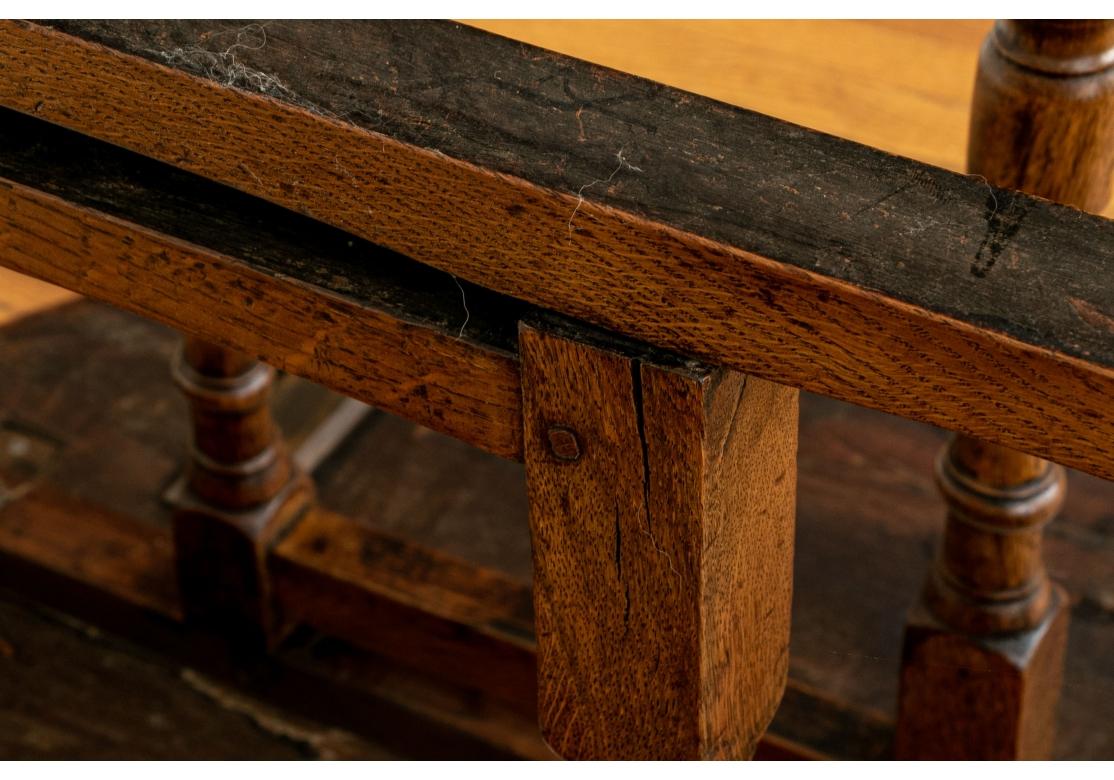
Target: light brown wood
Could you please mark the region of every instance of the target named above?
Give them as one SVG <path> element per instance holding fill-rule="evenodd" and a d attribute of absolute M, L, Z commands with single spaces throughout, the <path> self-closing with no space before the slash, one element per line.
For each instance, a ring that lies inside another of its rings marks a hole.
<path fill-rule="evenodd" d="M 1051 755 L 1066 646 L 1069 604 L 1064 590 L 1048 581 L 1042 554 L 1042 531 L 1062 506 L 1066 475 L 1061 465 L 959 434 L 942 450 L 937 462 L 937 481 L 949 510 L 938 559 L 907 628 L 895 746 L 899 759 L 1046 759 Z M 981 48 L 972 110 L 968 168 L 995 185 L 1019 189 L 1097 213 L 1108 204 L 1114 173 L 1114 21 L 998 21 Z M 991 242 L 978 273 L 989 274 L 998 254 Z M 993 216 L 1007 229 L 1008 213 Z"/>
<path fill-rule="evenodd" d="M 521 458 L 521 430 L 517 364 L 513 357 L 432 328 L 406 322 L 308 285 L 266 275 L 228 257 L 0 179 L 0 194 L 8 203 L 0 218 L 0 256 L 5 265 L 84 294 L 105 300 L 189 333 L 251 354 L 280 369 L 296 374 L 506 457 Z M 241 297 L 227 294 L 232 288 L 252 299 L 252 306 L 241 305 Z"/>
<path fill-rule="evenodd" d="M 616 326 L 668 345 L 720 355 L 725 363 L 776 377 L 781 381 L 906 416 L 1006 441 L 1099 475 L 1114 476 L 1114 450 L 1102 424 L 1105 405 L 1114 394 L 1114 373 L 847 285 L 753 257 L 740 258 L 730 249 L 668 232 L 625 257 L 645 261 L 645 290 L 668 290 L 676 308 L 694 312 L 690 328 L 629 291 L 600 287 L 602 277 L 614 278 L 616 256 L 595 255 L 593 275 L 578 273 L 576 260 L 564 268 L 520 264 L 483 270 L 492 285 L 504 286 L 510 279 L 525 295 L 548 299 L 554 272 L 568 282 L 557 296 L 618 318 Z M 6 266 L 112 302 L 194 334 L 256 354 L 271 364 L 508 457 L 521 458 L 517 372 L 513 357 L 366 309 L 287 279 L 272 278 L 212 252 L 10 182 L 0 182 L 6 200 L 0 242 Z M 605 216 L 596 230 L 612 234 L 604 244 L 632 244 L 638 237 Z M 219 291 L 229 284 L 247 284 L 257 305 L 245 308 Z M 662 252 L 672 258 L 672 269 L 653 260 Z M 120 245 L 126 239 L 137 245 L 121 256 Z M 709 269 L 717 269 L 723 278 L 709 280 Z M 817 360 L 826 362 L 828 371 L 817 373 Z M 771 290 L 777 290 L 775 308 L 769 308 Z"/>
<path fill-rule="evenodd" d="M 0 387 L 0 479 L 9 498 L 0 509 L 0 578 L 4 587 L 72 614 L 88 614 L 99 592 L 102 608 L 93 623 L 104 631 L 125 630 L 148 644 L 150 637 L 110 593 L 127 591 L 137 601 L 163 594 L 175 606 L 172 549 L 157 496 L 178 467 L 185 430 L 182 403 L 164 371 L 177 337 L 169 328 L 89 300 L 19 322 L 0 333 L 1 364 L 18 367 Z M 903 613 L 920 585 L 941 525 L 940 501 L 931 481 L 932 454 L 944 436 L 938 430 L 802 393 L 794 598 L 789 684 L 769 732 L 808 745 L 830 757 L 869 759 L 890 756 Z M 315 554 L 311 537 L 300 540 L 309 577 L 383 584 L 384 591 L 411 590 L 401 579 L 412 573 L 421 588 L 446 567 L 398 566 L 399 559 L 381 546 L 366 560 L 359 553 L 367 536 L 396 535 L 413 546 L 432 547 L 512 577 L 529 596 L 530 551 L 523 468 L 389 415 L 375 415 L 320 471 L 321 498 L 353 522 L 328 526 L 330 538 L 351 555 Z M 1056 739 L 1056 758 L 1110 758 L 1114 743 L 1100 725 L 1114 717 L 1114 667 L 1107 663 L 1114 627 L 1111 616 L 1114 570 L 1108 565 L 1114 530 L 1107 521 L 1114 484 L 1072 472 L 1063 516 L 1048 527 L 1045 554 L 1050 575 L 1067 586 L 1073 606 L 1072 637 Z M 276 413 L 293 447 L 322 415 L 304 410 L 325 394 L 290 376 L 276 382 Z M 36 477 L 36 448 L 19 444 L 28 430 L 53 432 L 61 441 L 45 472 Z M 145 536 L 125 537 L 106 525 L 108 510 L 159 537 L 159 563 L 147 563 Z M 56 576 L 88 580 L 81 597 L 29 573 L 47 562 Z M 380 734 L 398 721 L 354 712 L 357 733 Z M 335 621 L 363 640 L 393 641 L 376 633 L 374 620 Z M 350 687 L 376 680 L 374 669 L 346 667 L 341 677 Z M 454 705 L 443 699 L 437 706 L 479 718 L 478 704 Z M 309 698 L 336 713 L 338 703 L 310 685 Z M 345 606 L 325 586 L 315 593 L 335 611 Z M 49 493 L 67 498 L 52 512 L 37 502 Z M 438 747 L 461 758 L 455 745 L 423 735 Z M 421 631 L 421 621 L 399 622 L 399 631 Z M 447 601 L 430 587 L 430 611 Z M 340 642 L 319 643 L 316 659 Z M 497 669 L 488 669 L 483 680 L 501 682 Z M 41 487 L 23 495 L 27 477 Z M 19 640 L 5 634 L 19 652 Z"/>
<path fill-rule="evenodd" d="M 991 23 L 987 21 L 736 21 L 469 20 L 470 25 L 749 108 L 898 154 L 960 171 L 964 170 L 964 135 L 968 120 L 971 79 L 979 43 Z M 73 293 L 0 268 L 0 322 L 74 299 Z"/>
<path fill-rule="evenodd" d="M 983 43 L 975 88 L 968 154 L 968 169 L 999 186 L 1017 189 L 1098 214 L 1108 206 L 1114 186 L 1114 43 L 1114 21 L 1079 21 L 1060 22 L 1000 21 Z"/>
<path fill-rule="evenodd" d="M 2 102 L 46 118 L 94 131 L 100 137 L 182 165 L 311 215 L 325 208 L 337 224 L 470 281 L 676 351 L 759 376 L 1002 443 L 1107 477 L 1114 477 L 1114 441 L 1105 411 L 1114 392 L 1114 371 L 827 277 L 689 234 L 564 193 L 550 191 L 261 97 L 242 93 L 54 32 L 8 24 L 2 27 L 6 47 L 23 53 L 15 60 L 26 88 L 2 93 Z M 237 118 L 217 146 L 193 142 L 212 135 L 205 117 L 226 116 L 233 96 Z M 261 149 L 285 150 L 270 160 L 267 179 L 243 171 L 243 164 Z M 141 82 L 150 115 L 110 107 Z M 339 165 L 353 174 L 354 190 L 339 189 L 320 177 Z M 169 137 L 190 139 L 188 155 L 165 144 Z M 567 222 L 574 213 L 579 227 L 570 239 Z M 1090 327 L 1103 328 L 1103 314 L 1089 317 Z M 253 128 L 268 128 L 266 139 L 255 136 Z M 48 103 L 35 99 L 38 94 L 55 95 Z"/>
<path fill-rule="evenodd" d="M 9 323 L 32 313 L 73 301 L 79 297 L 73 292 L 15 272 L 6 268 L 0 268 L 0 325 Z"/>
<path fill-rule="evenodd" d="M 777 707 L 786 679 L 791 588 L 797 418 L 797 391 L 736 373 L 711 371 L 690 364 L 662 365 L 573 340 L 543 327 L 524 326 L 521 335 L 527 480 L 533 541 L 540 722 L 549 745 L 566 758 L 622 759 L 743 758 L 750 756 Z"/>

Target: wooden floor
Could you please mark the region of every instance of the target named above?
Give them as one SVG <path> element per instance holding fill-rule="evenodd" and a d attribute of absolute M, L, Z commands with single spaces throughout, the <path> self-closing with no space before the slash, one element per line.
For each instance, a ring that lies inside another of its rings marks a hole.
<path fill-rule="evenodd" d="M 829 754 L 872 758 L 884 751 L 895 700 L 902 616 L 920 584 L 942 518 L 929 471 L 941 431 L 811 396 L 802 403 L 800 509 L 791 675 L 796 687 L 775 724 L 775 732 L 809 744 L 853 714 L 854 729 Z M 967 110 L 979 42 L 989 26 L 986 22 L 475 22 L 488 29 L 955 170 L 962 170 Z M 70 671 L 36 663 L 40 647 L 70 647 L 78 657 L 89 630 L 34 605 L 0 600 L 0 701 L 18 703 L 0 709 L 0 756 L 190 756 L 206 744 L 212 757 L 387 756 L 375 738 L 375 722 L 362 737 L 249 704 L 203 676 L 111 640 Z M 65 292 L 0 269 L 0 353 L 19 366 L 23 356 L 40 355 L 35 375 L 0 387 L 0 421 L 68 414 L 43 447 L 74 434 L 97 447 L 71 448 L 56 458 L 52 484 L 66 485 L 71 501 L 95 501 L 131 514 L 157 516 L 159 482 L 174 471 L 184 411 L 163 373 L 172 335 L 157 327 L 88 303 L 47 312 L 74 298 Z M 433 540 L 444 550 L 528 582 L 529 558 L 519 466 L 476 455 L 461 445 L 384 415 L 372 419 L 318 475 L 328 507 L 395 533 Z M 1076 758 L 1114 758 L 1114 670 L 1108 661 L 1114 646 L 1114 485 L 1073 473 L 1065 514 L 1048 531 L 1049 568 L 1073 593 L 1073 621 L 1057 755 Z M 160 694 L 157 708 L 141 697 L 122 697 L 120 718 L 97 721 L 94 703 L 130 675 Z M 112 413 L 98 422 L 67 400 L 94 387 L 118 387 Z M 115 476 L 140 467 L 158 475 L 139 495 Z M 61 347 L 78 331 L 87 340 L 81 350 Z M 9 502 L 0 518 L 11 521 L 18 503 Z M 44 681 L 32 691 L 25 683 L 33 676 Z M 834 702 L 830 711 L 816 709 L 819 701 Z M 98 368 L 97 354 L 114 357 Z M 138 420 L 129 429 L 112 420 Z"/>

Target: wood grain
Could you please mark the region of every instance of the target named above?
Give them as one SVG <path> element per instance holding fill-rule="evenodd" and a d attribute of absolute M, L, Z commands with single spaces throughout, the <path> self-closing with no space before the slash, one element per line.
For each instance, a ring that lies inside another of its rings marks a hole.
<path fill-rule="evenodd" d="M 907 629 L 895 745 L 898 758 L 1049 758 L 1052 750 L 1067 638 L 1068 604 L 1064 590 L 1048 581 L 1043 560 L 1042 530 L 1062 506 L 1066 475 L 1062 466 L 967 436 L 956 436 L 937 458 L 937 482 L 949 506 L 938 558 Z M 969 170 L 998 185 L 1013 187 L 1096 212 L 1106 206 L 1114 179 L 1114 155 L 1108 142 L 1114 135 L 1114 21 L 998 21 L 983 43 L 978 65 L 968 153 Z"/>
<path fill-rule="evenodd" d="M 286 619 L 305 624 L 442 679 L 482 691 L 510 704 L 517 712 L 532 718 L 535 712 L 535 666 L 530 588 L 495 571 L 469 565 L 457 558 L 372 529 L 325 510 L 312 509 L 271 552 L 268 567 L 278 605 Z"/>
<path fill-rule="evenodd" d="M 466 24 L 756 111 L 958 172 L 964 170 L 964 141 L 969 112 L 971 78 L 979 45 L 991 23 L 987 21 L 888 21 L 884 20 L 826 21 L 734 21 L 470 20 Z M 0 269 L 0 323 L 75 298 L 70 292 Z"/>
<path fill-rule="evenodd" d="M 9 52 L 0 102 L 179 165 L 327 221 L 475 283 L 719 364 L 999 442 L 1112 477 L 1109 420 L 1114 342 L 1100 317 L 1081 318 L 1079 311 L 1114 311 L 1113 292 L 1101 284 L 1114 249 L 1105 221 L 752 114 L 450 25 L 354 25 L 357 56 L 345 62 L 365 80 L 310 83 L 304 77 L 338 40 L 327 25 L 268 26 L 268 45 L 245 56 L 245 63 L 299 87 L 302 103 L 252 95 L 34 26 L 5 24 L 0 43 Z M 75 25 L 68 27 L 138 53 L 198 40 L 201 25 Z M 437 102 L 451 93 L 424 88 L 455 55 L 482 60 L 499 78 L 477 75 L 461 81 L 448 114 Z M 563 82 L 591 111 L 592 141 L 579 144 Z M 528 139 L 498 121 L 532 128 Z M 264 179 L 248 162 L 263 155 Z M 554 110 L 571 114 L 567 124 L 553 122 Z M 404 63 L 375 79 L 384 62 Z M 143 101 L 133 100 L 135 84 L 143 84 Z M 1000 260 L 999 273 L 980 273 Z"/>
<path fill-rule="evenodd" d="M 612 68 L 927 163 L 963 173 L 972 81 L 979 45 L 992 23 L 984 20 L 466 20 L 471 26 Z"/>
<path fill-rule="evenodd" d="M 968 168 L 999 186 L 1020 190 L 1096 213 L 1102 211 L 1110 201 L 1114 182 L 1114 72 L 1114 21 L 1079 20 L 1055 22 L 1025 21 L 1001 21 L 985 39 L 980 55 L 971 120 Z"/>
<path fill-rule="evenodd" d="M 179 640 L 153 646 L 154 632 L 122 601 L 165 593 L 171 609 L 177 604 L 167 519 L 158 497 L 178 465 L 187 425 L 184 403 L 165 375 L 177 335 L 164 326 L 91 300 L 28 318 L 0 331 L 0 364 L 19 367 L 0 386 L 0 458 L 0 478 L 10 498 L 0 510 L 0 548 L 13 550 L 0 566 L 2 584 L 71 614 L 88 616 L 101 630 L 121 632 L 168 653 Z M 889 756 L 905 612 L 921 584 L 941 527 L 940 498 L 932 483 L 932 455 L 945 436 L 937 429 L 802 393 L 793 623 L 788 688 L 769 731 L 834 757 L 866 759 Z M 523 467 L 387 414 L 368 419 L 314 475 L 329 509 L 352 519 L 350 533 L 359 537 L 363 525 L 502 573 L 528 589 L 530 554 Z M 1072 606 L 1069 648 L 1054 756 L 1058 758 L 1099 759 L 1114 757 L 1114 735 L 1096 726 L 1114 718 L 1114 668 L 1108 662 L 1114 630 L 1114 572 L 1108 564 L 1114 545 L 1114 483 L 1071 472 L 1066 508 L 1046 532 L 1045 552 L 1049 574 L 1067 588 Z M 339 662 L 335 641 L 327 654 L 320 641 L 302 654 L 307 672 L 333 658 L 339 666 L 335 698 L 308 684 L 305 700 L 286 699 L 288 706 L 313 717 L 348 715 L 344 728 L 382 738 L 407 732 L 400 717 L 340 706 L 342 685 L 350 698 L 389 688 L 384 670 Z M 291 376 L 277 381 L 276 414 L 292 441 L 304 440 L 304 421 L 315 422 L 320 388 Z M 25 449 L 12 436 L 30 430 L 45 430 L 62 443 L 38 481 Z M 492 710 L 476 704 L 473 697 L 426 699 L 430 713 L 453 711 L 461 729 L 476 729 Z M 418 755 L 463 756 L 458 740 L 420 730 L 407 749 Z M 11 497 L 29 477 L 60 499 L 49 517 Z M 33 575 L 35 556 L 68 549 L 83 553 L 51 557 L 54 579 Z M 421 691 L 395 688 L 400 704 L 417 707 Z M 57 585 L 64 575 L 89 580 L 80 593 Z M 279 696 L 284 685 L 260 683 L 256 695 Z M 368 637 L 375 626 L 351 620 L 344 627 Z M 158 565 L 142 549 L 157 535 Z M 510 724 L 485 727 L 490 741 Z M 356 571 L 382 572 L 373 558 Z M 127 519 L 135 531 L 111 530 Z"/>
<path fill-rule="evenodd" d="M 246 351 L 283 370 L 300 375 L 388 411 L 397 413 L 506 457 L 521 457 L 518 376 L 514 358 L 499 350 L 484 348 L 433 326 L 409 322 L 294 279 L 271 276 L 225 255 L 0 179 L 0 195 L 5 203 L 0 230 L 0 255 L 9 267 L 115 304 L 216 343 Z"/>
<path fill-rule="evenodd" d="M 220 639 L 184 626 L 174 591 L 174 573 L 169 534 L 146 519 L 114 515 L 88 503 L 65 500 L 58 504 L 58 492 L 50 489 L 3 506 L 0 512 L 0 584 L 70 617 L 61 618 L 90 638 L 120 649 L 121 637 L 141 644 L 141 657 L 173 666 L 178 679 L 186 667 L 191 678 L 212 675 L 210 689 L 226 688 L 227 696 L 250 695 L 280 708 L 292 719 L 303 718 L 369 735 L 414 758 L 494 759 L 551 757 L 531 721 L 471 688 L 445 685 L 370 654 L 318 636 L 292 638 L 269 660 L 234 654 Z M 87 747 L 88 754 L 135 758 L 162 752 L 133 745 L 125 752 L 98 727 L 101 741 Z M 93 683 L 78 676 L 69 678 L 69 695 L 60 696 L 52 717 L 67 717 L 56 710 L 79 703 Z M 175 752 L 185 735 L 180 735 L 161 747 Z M 45 754 L 57 756 L 65 745 L 41 746 Z M 32 695 L 38 686 L 29 685 L 23 674 L 21 692 Z M 72 724 L 75 741 L 89 724 Z M 206 736 L 214 755 L 222 751 L 219 743 Z M 225 746 L 228 758 L 244 747 Z M 0 669 L 0 689 L 8 681 Z M 27 650 L 16 646 L 21 662 Z"/>
<path fill-rule="evenodd" d="M 622 759 L 748 758 L 772 717 L 784 688 L 787 670 L 795 474 L 797 395 L 793 390 L 737 374 L 710 372 L 698 366 L 660 366 L 563 337 L 552 329 L 524 326 L 521 340 L 527 477 L 534 556 L 534 586 L 539 675 L 539 716 L 543 734 L 557 753 L 568 758 Z"/>
<path fill-rule="evenodd" d="M 909 623 L 901 673 L 902 696 L 899 705 L 899 725 L 895 737 L 895 753 L 900 759 L 917 760 L 1047 760 L 1052 753 L 1057 705 L 1063 680 L 1064 657 L 1067 645 L 1068 611 L 1064 608 L 1062 591 L 1057 589 L 1051 609 L 1036 630 L 975 641 L 940 623 L 924 610 L 914 610 Z"/>

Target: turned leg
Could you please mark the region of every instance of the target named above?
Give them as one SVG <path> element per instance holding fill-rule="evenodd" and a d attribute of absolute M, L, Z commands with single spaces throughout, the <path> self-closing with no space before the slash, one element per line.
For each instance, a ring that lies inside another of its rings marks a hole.
<path fill-rule="evenodd" d="M 920 602 L 910 614 L 905 640 L 895 750 L 898 758 L 949 759 L 1002 759 L 1047 758 L 1051 753 L 1067 635 L 1068 603 L 1062 590 L 1047 580 L 1041 556 L 1041 527 L 1053 518 L 1063 499 L 1064 469 L 1027 455 L 958 435 L 938 459 L 937 480 L 948 506 L 944 540 Z M 980 58 L 971 123 L 968 168 L 994 185 L 1022 190 L 1092 211 L 1100 211 L 1109 199 L 1114 156 L 1114 22 L 999 22 L 985 43 Z M 1006 223 L 1009 207 L 992 196 L 990 220 Z M 989 274 L 989 255 L 979 267 Z"/>
<path fill-rule="evenodd" d="M 955 437 L 938 458 L 936 479 L 949 507 L 940 554 L 927 582 L 921 603 L 912 612 L 906 629 L 895 753 L 900 758 L 935 759 L 1013 759 L 1046 757 L 1050 755 L 1066 639 L 1068 605 L 1063 591 L 1047 579 L 1041 556 L 1041 529 L 1054 515 L 1062 502 L 1065 476 L 1062 467 L 965 437 Z"/>
<path fill-rule="evenodd" d="M 271 415 L 269 400 L 275 369 L 236 352 L 193 338 L 187 338 L 173 363 L 174 379 L 190 403 L 192 430 L 188 463 L 167 496 L 173 508 L 175 550 L 183 607 L 189 618 L 256 638 L 274 639 L 280 629 L 270 608 L 264 558 L 269 544 L 307 507 L 313 493 L 309 480 L 296 468 Z"/>
<path fill-rule="evenodd" d="M 520 334 L 526 466 L 533 543 L 540 724 L 549 745 L 564 758 L 593 759 L 748 758 L 770 721 L 783 693 L 787 675 L 796 476 L 797 390 L 731 372 L 706 370 L 689 364 L 665 365 L 558 335 L 557 331 L 523 326 Z"/>

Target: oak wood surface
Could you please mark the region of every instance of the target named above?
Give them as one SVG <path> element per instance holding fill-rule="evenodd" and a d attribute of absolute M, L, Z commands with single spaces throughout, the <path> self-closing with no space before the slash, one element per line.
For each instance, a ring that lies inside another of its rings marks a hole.
<path fill-rule="evenodd" d="M 896 154 L 964 173 L 966 136 L 975 63 L 980 43 L 992 22 L 982 20 L 519 20 L 465 20 L 471 26 L 769 115 Z"/>
<path fill-rule="evenodd" d="M 187 397 L 190 407 L 191 431 L 184 470 L 167 492 L 166 500 L 173 508 L 174 547 L 182 604 L 188 618 L 216 626 L 259 646 L 275 643 L 286 627 L 275 614 L 266 564 L 268 550 L 303 515 L 314 499 L 312 481 L 297 466 L 272 412 L 272 392 L 277 371 L 243 353 L 187 336 L 170 367 L 179 390 Z"/>
<path fill-rule="evenodd" d="M 521 333 L 527 490 L 533 551 L 540 724 L 548 743 L 565 758 L 624 759 L 749 758 L 781 699 L 787 672 L 795 486 L 797 391 L 730 372 L 715 372 L 698 365 L 661 365 L 570 338 L 552 325 L 524 326 Z"/>
<path fill-rule="evenodd" d="M 469 20 L 472 26 L 750 109 L 920 161 L 962 172 L 972 79 L 979 44 L 991 22 L 983 20 L 853 20 L 612 21 L 606 20 Z M 0 268 L 0 322 L 74 299 L 75 294 Z"/>
<path fill-rule="evenodd" d="M 444 680 L 480 689 L 507 703 L 527 718 L 536 713 L 533 626 L 529 587 L 497 571 L 466 564 L 458 558 L 361 525 L 326 510 L 314 509 L 272 550 L 268 564 L 279 609 L 286 620 L 306 624 Z"/>
<path fill-rule="evenodd" d="M 1103 398 L 1110 396 L 1109 290 L 1097 283 L 1109 263 L 1106 222 L 740 110 L 449 25 L 353 25 L 339 38 L 326 26 L 267 26 L 267 45 L 244 48 L 241 64 L 279 79 L 278 99 L 253 96 L 31 26 L 6 25 L 2 40 L 14 53 L 4 103 L 151 154 L 328 221 L 472 281 L 658 344 L 752 373 L 967 432 L 1110 476 Z M 81 32 L 151 57 L 205 42 L 203 25 L 156 26 L 80 26 Z M 361 75 L 306 81 L 314 62 L 340 41 L 361 55 L 342 64 Z M 431 74 L 455 71 L 438 58 L 459 55 L 486 63 L 445 92 Z M 579 143 L 573 104 L 583 104 L 593 131 Z M 267 176 L 240 167 L 263 154 Z M 142 105 L 127 97 L 135 83 L 145 84 Z M 214 129 L 205 117 L 230 116 L 237 118 Z M 1052 256 L 1074 258 L 1055 268 L 1046 262 Z M 535 127 L 526 139 L 515 127 Z"/>
<path fill-rule="evenodd" d="M 1053 21 L 999 21 L 985 39 L 981 49 L 971 117 L 968 169 L 999 186 L 1020 190 L 1096 213 L 1108 206 L 1114 185 L 1114 66 L 1114 22 L 1099 20 Z"/>
<path fill-rule="evenodd" d="M 1046 759 L 1051 755 L 1062 683 L 1069 608 L 1065 592 L 1046 577 L 1041 532 L 1062 506 L 1066 476 L 1062 466 L 960 434 L 939 455 L 935 474 L 949 510 L 937 560 L 926 582 L 921 604 L 912 612 L 906 634 L 895 744 L 896 756 L 913 759 Z M 1097 212 L 1107 204 L 1114 179 L 1114 154 L 1108 141 L 1114 137 L 1114 21 L 997 21 L 983 43 L 977 68 L 968 151 L 968 169 L 992 182 Z"/>
<path fill-rule="evenodd" d="M 0 363 L 19 367 L 0 388 L 0 479 L 7 497 L 0 511 L 1 580 L 23 587 L 32 597 L 80 615 L 97 605 L 96 626 L 149 640 L 153 634 L 111 593 L 168 594 L 170 609 L 176 603 L 169 541 L 159 495 L 175 471 L 185 433 L 184 404 L 164 370 L 176 342 L 174 332 L 140 317 L 89 301 L 32 317 L 0 331 Z M 789 688 L 771 728 L 774 734 L 814 747 L 830 757 L 863 758 L 887 756 L 897 691 L 902 622 L 930 561 L 942 518 L 931 476 L 932 455 L 943 439 L 939 430 L 803 393 L 793 629 Z M 385 414 L 371 417 L 315 474 L 329 508 L 350 518 L 355 539 L 368 527 L 506 574 L 528 588 L 530 565 L 522 466 Z M 1108 555 L 1114 549 L 1113 484 L 1072 471 L 1063 517 L 1049 527 L 1045 544 L 1050 575 L 1066 585 L 1071 601 L 1070 639 L 1055 756 L 1059 758 L 1111 758 L 1114 744 L 1104 724 L 1114 717 L 1110 656 L 1114 581 Z M 320 388 L 285 376 L 277 384 L 276 412 L 293 442 L 303 441 Z M 361 733 L 399 736 L 401 717 L 364 714 L 344 725 Z M 39 511 L 30 495 L 18 496 L 28 477 L 61 500 L 56 511 Z M 55 449 L 37 478 L 35 432 L 48 433 Z M 351 654 L 347 685 L 386 683 L 373 667 L 357 674 Z M 436 700 L 460 715 L 459 726 L 477 726 L 478 709 Z M 307 715 L 323 694 L 311 686 L 306 699 L 293 705 Z M 435 744 L 451 756 L 467 752 L 443 736 Z M 86 578 L 80 593 L 57 586 L 65 578 Z M 59 573 L 53 580 L 33 574 L 35 560 Z M 326 716 L 349 710 L 332 697 Z M 419 688 L 408 694 L 393 690 L 418 707 Z M 383 572 L 373 560 L 366 562 L 368 578 Z M 325 657 L 306 650 L 308 666 Z M 157 536 L 156 554 L 141 552 Z M 375 477 L 361 481 L 362 463 Z M 365 625 L 348 626 L 368 637 Z M 432 747 L 410 746 L 420 754 Z"/>
<path fill-rule="evenodd" d="M 15 117 L 0 129 L 7 144 L 0 174 L 12 177 L 0 184 L 6 206 L 0 227 L 3 264 L 140 313 L 215 342 L 251 353 L 275 366 L 414 419 L 506 457 L 521 457 L 517 368 L 505 338 L 519 307 L 347 236 L 262 205 L 166 167 L 152 167 L 137 157 L 120 158 L 106 147 L 93 147 L 45 127 L 29 127 Z M 354 273 L 353 255 L 381 270 L 378 281 Z M 478 310 L 473 319 L 462 304 L 465 288 Z M 26 179 L 34 171 L 35 190 L 14 181 Z"/>
<path fill-rule="evenodd" d="M 1055 740 L 1057 706 L 1063 681 L 1064 658 L 1068 637 L 1068 612 L 1063 592 L 1056 588 L 1043 621 L 1028 631 L 977 639 L 960 633 L 923 610 L 914 609 L 908 625 L 901 674 L 901 694 L 895 738 L 895 756 L 903 760 L 1049 760 Z"/>

